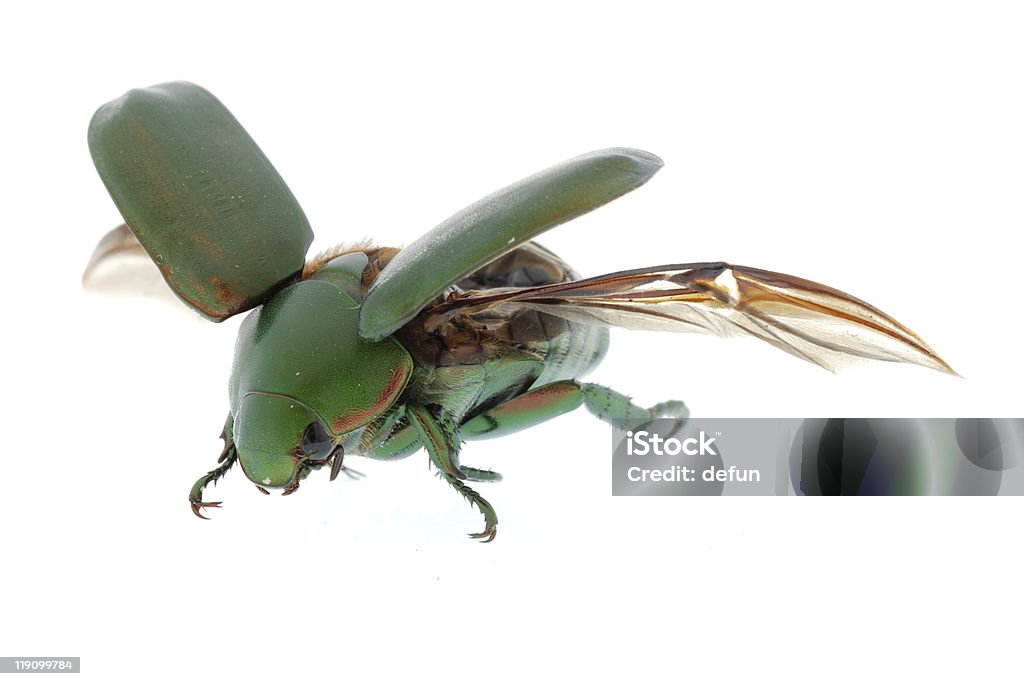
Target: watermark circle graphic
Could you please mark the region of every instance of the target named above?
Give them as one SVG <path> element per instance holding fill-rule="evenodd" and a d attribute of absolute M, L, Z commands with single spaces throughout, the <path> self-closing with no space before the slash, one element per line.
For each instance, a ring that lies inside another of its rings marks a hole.
<path fill-rule="evenodd" d="M 795 493 L 805 495 L 922 495 L 930 493 L 933 481 L 928 437 L 917 420 L 885 419 L 834 418 L 804 420 L 794 439 L 790 453 L 790 480 Z"/>
<path fill-rule="evenodd" d="M 1024 438 L 1024 419 L 963 418 L 955 420 L 955 433 L 957 445 L 965 458 L 982 469 L 994 471 L 1006 471 L 1020 465 L 1022 460 L 1022 438 Z"/>
<path fill-rule="evenodd" d="M 613 430 L 613 495 L 620 495 L 964 495 L 1024 495 L 1024 418 L 873 418 L 743 419 L 699 418 L 682 423 L 674 419 L 656 419 Z"/>

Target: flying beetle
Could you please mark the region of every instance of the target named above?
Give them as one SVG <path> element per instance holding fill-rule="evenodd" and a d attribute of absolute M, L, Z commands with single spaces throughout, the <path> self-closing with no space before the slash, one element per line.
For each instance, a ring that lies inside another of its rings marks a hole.
<path fill-rule="evenodd" d="M 668 264 L 582 279 L 561 259 L 531 239 L 645 184 L 663 164 L 655 154 L 616 147 L 580 155 L 506 187 L 460 211 L 402 250 L 364 245 L 341 246 L 306 261 L 314 233 L 297 201 L 264 154 L 220 101 L 197 84 L 174 82 L 131 91 L 97 110 L 87 137 L 94 164 L 125 222 L 102 238 L 85 273 L 117 255 L 147 253 L 179 299 L 213 322 L 249 311 L 239 330 L 229 384 L 230 410 L 223 428 L 224 447 L 216 467 L 199 478 L 188 496 L 195 515 L 222 503 L 204 501 L 202 492 L 237 464 L 259 490 L 292 493 L 311 472 L 327 467 L 332 481 L 343 471 L 346 453 L 382 460 L 402 459 L 424 448 L 439 476 L 483 514 L 484 529 L 471 538 L 493 540 L 498 520 L 493 507 L 469 483 L 499 481 L 500 474 L 462 464 L 462 442 L 505 436 L 583 406 L 610 424 L 631 425 L 657 416 L 686 419 L 687 407 L 677 400 L 642 409 L 616 390 L 578 380 L 598 366 L 608 346 L 608 326 L 756 337 L 782 350 L 831 370 L 855 357 L 909 362 L 953 373 L 920 337 L 871 305 L 832 288 L 797 277 L 719 262 Z"/>

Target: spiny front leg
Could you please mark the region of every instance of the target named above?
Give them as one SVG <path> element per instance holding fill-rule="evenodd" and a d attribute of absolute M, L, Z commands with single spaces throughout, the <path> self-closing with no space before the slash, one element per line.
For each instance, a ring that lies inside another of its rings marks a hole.
<path fill-rule="evenodd" d="M 227 473 L 237 460 L 237 454 L 233 442 L 226 442 L 224 450 L 219 458 L 220 466 L 208 472 L 197 480 L 190 491 L 189 499 L 192 510 L 196 516 L 205 519 L 210 519 L 200 512 L 201 508 L 221 507 L 222 501 L 206 502 L 202 500 L 204 487 L 214 484 Z"/>
<path fill-rule="evenodd" d="M 237 453 L 233 439 L 233 418 L 229 414 L 220 438 L 224 439 L 224 447 L 218 459 L 219 466 L 205 474 L 197 480 L 190 491 L 189 500 L 193 513 L 198 517 L 205 519 L 210 519 L 200 512 L 200 508 L 221 507 L 222 501 L 206 502 L 202 500 L 203 491 L 209 484 L 214 484 L 228 472 L 237 459 Z"/>
<path fill-rule="evenodd" d="M 441 408 L 430 408 L 410 405 L 407 409 L 407 417 L 427 451 L 431 461 L 438 470 L 442 478 L 482 513 L 485 521 L 485 529 L 481 532 L 469 536 L 487 542 L 494 540 L 498 520 L 495 511 L 488 501 L 463 482 L 464 480 L 487 481 L 500 481 L 500 474 L 490 471 L 460 466 L 458 459 L 461 439 L 457 422 Z"/>

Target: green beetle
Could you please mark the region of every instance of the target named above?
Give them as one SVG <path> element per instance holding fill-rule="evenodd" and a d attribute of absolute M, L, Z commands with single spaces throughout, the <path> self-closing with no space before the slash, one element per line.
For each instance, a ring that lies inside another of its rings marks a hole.
<path fill-rule="evenodd" d="M 631 425 L 659 416 L 686 418 L 686 406 L 677 400 L 642 409 L 614 390 L 578 380 L 599 365 L 608 345 L 607 326 L 751 335 L 830 370 L 851 356 L 911 362 L 948 372 L 953 371 L 913 332 L 865 302 L 821 284 L 778 273 L 720 263 L 671 264 L 581 279 L 559 258 L 530 239 L 643 185 L 662 165 L 660 158 L 639 150 L 616 148 L 581 155 L 506 187 L 459 212 L 403 250 L 365 245 L 340 247 L 306 262 L 313 233 L 294 196 L 246 131 L 213 95 L 192 83 L 176 82 L 132 91 L 98 109 L 89 128 L 89 145 L 97 170 L 126 222 L 101 240 L 85 273 L 118 254 L 147 252 L 173 291 L 187 304 L 214 322 L 251 309 L 240 329 L 229 386 L 230 407 L 219 466 L 198 479 L 188 498 L 196 515 L 220 502 L 204 502 L 202 492 L 237 463 L 261 491 L 293 492 L 310 472 L 328 466 L 332 480 L 342 472 L 345 453 L 385 460 L 403 458 L 423 448 L 442 478 L 483 513 L 484 529 L 471 537 L 492 541 L 498 521 L 492 506 L 466 483 L 500 480 L 499 474 L 460 463 L 462 441 L 500 437 L 584 406 L 610 424 Z"/>

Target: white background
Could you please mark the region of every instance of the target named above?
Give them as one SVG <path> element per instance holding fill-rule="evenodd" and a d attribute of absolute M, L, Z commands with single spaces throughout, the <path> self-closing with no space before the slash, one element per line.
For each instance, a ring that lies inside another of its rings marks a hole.
<path fill-rule="evenodd" d="M 284 3 L 272 9 L 179 2 L 146 7 L 92 2 L 8 12 L 1 30 L 5 250 L 1 251 L 5 331 L 0 654 L 82 656 L 86 683 L 115 683 L 153 672 L 169 680 L 235 683 L 240 679 L 518 683 L 532 678 L 671 682 L 777 678 L 799 682 L 937 677 L 1016 681 L 1020 602 L 1020 499 L 703 499 L 611 498 L 609 429 L 581 411 L 519 436 L 466 447 L 465 462 L 502 471 L 506 481 L 482 488 L 502 518 L 499 536 L 490 546 L 468 541 L 480 517 L 430 474 L 422 454 L 395 465 L 349 460 L 369 477 L 359 482 L 311 478 L 293 498 L 263 497 L 236 472 L 210 493 L 226 503 L 207 523 L 192 517 L 185 499 L 190 485 L 217 457 L 236 320 L 216 326 L 156 301 L 83 294 L 78 279 L 97 237 L 120 220 L 89 160 L 84 134 L 93 109 L 133 87 L 186 78 L 210 88 L 237 115 L 286 178 L 314 225 L 317 249 L 367 236 L 402 245 L 481 195 L 560 160 L 600 147 L 633 145 L 661 155 L 667 167 L 642 189 L 542 240 L 586 275 L 673 261 L 728 260 L 817 279 L 873 302 L 921 334 L 964 378 L 901 365 L 874 364 L 833 376 L 757 342 L 650 333 L 615 333 L 609 358 L 593 377 L 645 403 L 680 397 L 703 416 L 1022 416 L 1018 258 L 1024 172 L 1023 21 L 1015 3 L 861 3 L 539 4 L 379 4 L 372 10 Z"/>

